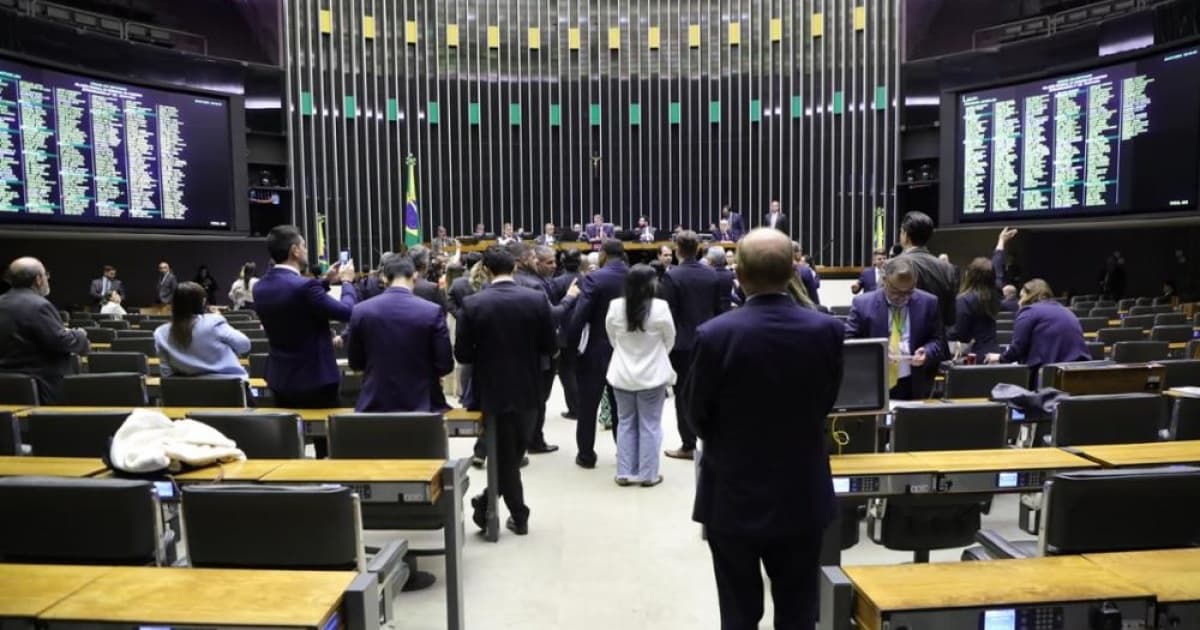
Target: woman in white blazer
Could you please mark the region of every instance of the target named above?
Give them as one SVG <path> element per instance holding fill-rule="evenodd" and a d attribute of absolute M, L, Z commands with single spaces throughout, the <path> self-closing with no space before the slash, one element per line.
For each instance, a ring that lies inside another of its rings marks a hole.
<path fill-rule="evenodd" d="M 661 419 L 667 386 L 675 384 L 676 376 L 669 359 L 669 353 L 674 344 L 676 331 L 667 301 L 655 298 L 658 276 L 653 268 L 644 264 L 634 265 L 626 277 L 624 297 L 612 300 L 606 318 L 606 329 L 613 351 L 606 378 L 614 393 L 617 406 L 617 484 L 625 486 L 637 483 L 647 487 L 658 485 L 662 480 L 659 470 L 659 456 L 662 440 Z"/>

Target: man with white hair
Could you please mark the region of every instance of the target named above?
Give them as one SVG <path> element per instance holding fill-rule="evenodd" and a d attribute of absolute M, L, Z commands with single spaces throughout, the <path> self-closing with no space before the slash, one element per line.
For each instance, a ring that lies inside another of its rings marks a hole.
<path fill-rule="evenodd" d="M 1001 302 L 1001 311 L 1006 312 L 1011 312 L 1015 313 L 1019 310 L 1018 295 L 1017 289 L 1014 285 L 1008 284 L 1002 287 L 1003 298 Z"/>
<path fill-rule="evenodd" d="M 91 348 L 86 334 L 82 329 L 69 329 L 64 326 L 58 311 L 45 297 L 50 293 L 49 276 L 40 260 L 24 256 L 13 261 L 7 269 L 7 279 L 12 289 L 0 296 L 0 372 L 22 374 L 35 378 L 41 404 L 54 404 L 59 396 L 63 377 L 71 371 L 71 354 L 86 355 Z"/>
<path fill-rule="evenodd" d="M 734 273 L 728 267 L 726 252 L 721 246 L 710 246 L 707 251 L 704 260 L 708 266 L 712 267 L 718 278 L 719 304 L 718 313 L 724 313 L 732 308 L 732 304 L 734 285 Z"/>

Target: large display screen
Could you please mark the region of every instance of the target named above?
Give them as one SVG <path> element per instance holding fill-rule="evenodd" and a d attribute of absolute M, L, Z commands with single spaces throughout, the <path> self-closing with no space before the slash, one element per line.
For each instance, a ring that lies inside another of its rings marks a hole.
<path fill-rule="evenodd" d="M 1200 51 L 1195 47 L 1155 54 L 1126 62 L 1027 82 L 958 94 L 955 181 L 956 209 L 960 220 L 1012 219 L 1191 210 L 1197 205 L 1200 140 Z"/>
<path fill-rule="evenodd" d="M 145 228 L 230 230 L 233 226 L 234 198 L 229 100 L 222 97 L 163 90 L 62 72 L 0 57 L 0 222 Z"/>

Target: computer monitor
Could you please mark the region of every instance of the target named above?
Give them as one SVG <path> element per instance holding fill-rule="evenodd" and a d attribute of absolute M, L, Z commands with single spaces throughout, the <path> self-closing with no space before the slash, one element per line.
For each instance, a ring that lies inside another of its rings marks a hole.
<path fill-rule="evenodd" d="M 888 340 L 882 338 L 846 340 L 844 348 L 843 375 L 841 384 L 834 408 L 834 412 L 864 411 L 885 411 L 888 406 L 887 372 Z"/>

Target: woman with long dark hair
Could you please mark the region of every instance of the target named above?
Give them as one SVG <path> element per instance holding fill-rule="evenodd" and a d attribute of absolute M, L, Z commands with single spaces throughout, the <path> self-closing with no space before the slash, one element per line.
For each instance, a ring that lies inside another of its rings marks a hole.
<path fill-rule="evenodd" d="M 258 280 L 256 276 L 256 264 L 253 262 L 247 262 L 243 266 L 238 277 L 232 284 L 228 296 L 232 304 L 234 309 L 238 309 L 253 308 L 253 289 Z"/>
<path fill-rule="evenodd" d="M 238 355 L 250 352 L 250 340 L 241 332 L 231 327 L 221 315 L 207 312 L 206 295 L 203 287 L 194 282 L 183 282 L 178 285 L 173 295 L 171 322 L 157 327 L 154 335 L 161 376 L 223 374 L 247 378 L 247 371 L 240 364 Z"/>
<path fill-rule="evenodd" d="M 999 346 L 996 340 L 996 317 L 1000 310 L 1000 299 L 996 289 L 996 277 L 991 260 L 979 256 L 973 260 L 964 271 L 958 295 L 956 299 L 956 322 L 947 336 L 949 340 L 970 345 L 970 350 L 982 364 L 987 354 L 999 352 Z"/>
<path fill-rule="evenodd" d="M 613 351 L 606 378 L 614 393 L 617 409 L 617 484 L 624 486 L 636 483 L 649 487 L 661 483 L 662 477 L 659 473 L 659 451 L 662 442 L 661 419 L 667 386 L 675 384 L 676 376 L 668 357 L 675 340 L 675 328 L 667 301 L 655 297 L 657 289 L 657 272 L 647 264 L 638 264 L 631 268 L 625 279 L 624 297 L 611 300 L 606 318 L 606 329 Z"/>

